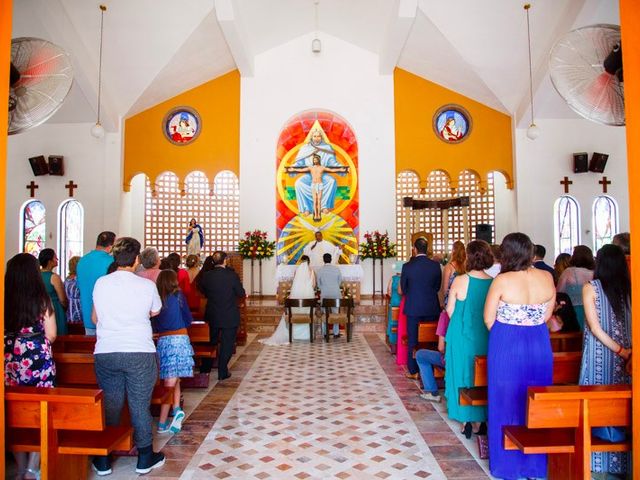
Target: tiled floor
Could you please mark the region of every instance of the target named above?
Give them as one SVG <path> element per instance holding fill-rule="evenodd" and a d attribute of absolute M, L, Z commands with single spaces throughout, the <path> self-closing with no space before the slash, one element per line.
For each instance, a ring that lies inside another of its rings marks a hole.
<path fill-rule="evenodd" d="M 485 462 L 474 459 L 475 443 L 468 442 L 443 420 L 440 409 L 419 398 L 418 386 L 406 379 L 378 334 L 357 334 L 349 345 L 344 339 L 326 344 L 321 341 L 266 348 L 254 340 L 238 355 L 232 368 L 233 377 L 204 393 L 193 389 L 186 393 L 189 414 L 182 432 L 166 440 L 159 437 L 156 447 L 162 447 L 168 459 L 165 466 L 145 478 L 219 479 L 322 479 L 326 478 L 383 479 L 425 478 L 436 479 L 487 479 Z M 115 462 L 113 480 L 134 478 L 135 458 L 120 458 Z"/>

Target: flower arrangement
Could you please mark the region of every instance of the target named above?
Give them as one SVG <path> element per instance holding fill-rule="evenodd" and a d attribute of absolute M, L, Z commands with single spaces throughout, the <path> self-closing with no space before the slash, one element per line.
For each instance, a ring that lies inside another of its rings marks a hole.
<path fill-rule="evenodd" d="M 397 253 L 395 243 L 390 242 L 388 232 L 381 233 L 377 231 L 372 232 L 367 232 L 364 234 L 365 242 L 360 244 L 360 255 L 361 259 L 373 258 L 374 259 L 381 259 L 395 257 Z"/>
<path fill-rule="evenodd" d="M 245 232 L 244 238 L 239 241 L 237 249 L 240 255 L 245 259 L 258 259 L 258 260 L 271 258 L 274 255 L 276 242 L 267 240 L 267 233 L 259 230 L 255 230 L 251 232 Z"/>

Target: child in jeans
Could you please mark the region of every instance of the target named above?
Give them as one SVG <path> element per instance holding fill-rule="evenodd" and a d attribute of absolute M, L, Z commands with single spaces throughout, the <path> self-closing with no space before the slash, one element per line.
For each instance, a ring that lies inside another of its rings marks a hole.
<path fill-rule="evenodd" d="M 180 377 L 193 377 L 194 362 L 193 357 L 194 353 L 187 330 L 192 321 L 192 316 L 185 297 L 179 288 L 177 274 L 172 270 L 162 270 L 158 277 L 156 283 L 163 305 L 159 315 L 155 318 L 155 329 L 159 334 L 157 347 L 160 369 L 160 377 L 168 388 L 175 386 L 173 406 L 173 420 L 170 424 L 167 420 L 169 411 L 169 404 L 162 404 L 157 432 L 161 434 L 170 432 L 175 433 L 180 432 L 185 414 L 180 405 Z"/>

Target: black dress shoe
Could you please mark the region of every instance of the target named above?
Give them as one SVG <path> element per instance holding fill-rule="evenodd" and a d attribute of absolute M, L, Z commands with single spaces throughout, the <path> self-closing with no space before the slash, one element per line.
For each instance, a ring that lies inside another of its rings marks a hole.
<path fill-rule="evenodd" d="M 231 377 L 231 373 L 228 373 L 224 376 L 219 376 L 218 379 L 220 381 L 222 381 Z"/>
<path fill-rule="evenodd" d="M 467 439 L 470 439 L 472 435 L 472 426 L 471 422 L 466 422 L 464 426 L 464 428 L 462 432 Z"/>
<path fill-rule="evenodd" d="M 482 422 L 479 427 L 478 431 L 473 433 L 477 435 L 487 435 L 487 426 L 485 422 Z"/>
<path fill-rule="evenodd" d="M 333 338 L 336 339 L 341 337 L 341 334 L 337 333 L 339 334 L 335 334 L 334 333 Z"/>

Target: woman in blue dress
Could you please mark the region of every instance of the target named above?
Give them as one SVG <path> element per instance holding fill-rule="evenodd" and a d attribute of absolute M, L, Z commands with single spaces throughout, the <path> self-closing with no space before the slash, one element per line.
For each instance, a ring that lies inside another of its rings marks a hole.
<path fill-rule="evenodd" d="M 397 333 L 398 321 L 397 316 L 399 312 L 399 307 L 403 296 L 399 293 L 398 286 L 400 282 L 402 266 L 405 263 L 401 261 L 396 261 L 392 267 L 394 274 L 390 280 L 388 285 L 387 292 L 389 299 L 387 321 L 387 334 L 388 342 L 392 352 L 395 354 L 397 342 Z"/>
<path fill-rule="evenodd" d="M 552 314 L 555 303 L 555 289 L 552 277 L 548 272 L 532 268 L 533 245 L 528 236 L 522 233 L 511 233 L 504 238 L 502 245 L 501 272 L 492 283 L 485 302 L 484 320 L 489 330 L 488 359 L 488 421 L 489 463 L 491 474 L 499 479 L 544 478 L 547 474 L 547 455 L 524 454 L 516 450 L 507 451 L 503 447 L 503 426 L 525 424 L 528 386 L 546 386 L 552 384 L 553 360 L 548 329 L 546 323 Z"/>
<path fill-rule="evenodd" d="M 630 280 L 624 252 L 617 245 L 605 245 L 597 252 L 594 280 L 584 285 L 583 292 L 583 300 L 586 323 L 584 334 L 583 351 L 579 385 L 599 385 L 630 384 L 630 376 L 626 373 L 625 364 L 631 354 Z M 623 475 L 631 472 L 629 454 L 621 452 L 598 452 L 592 454 L 591 467 L 593 473 Z M 593 434 L 600 437 L 599 432 L 594 429 Z"/>

